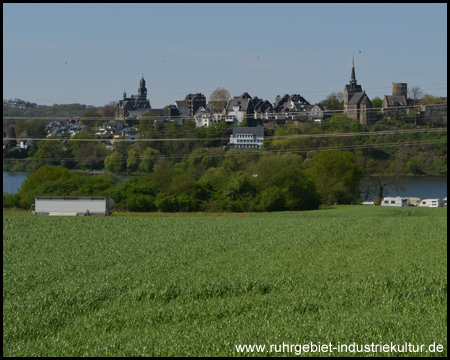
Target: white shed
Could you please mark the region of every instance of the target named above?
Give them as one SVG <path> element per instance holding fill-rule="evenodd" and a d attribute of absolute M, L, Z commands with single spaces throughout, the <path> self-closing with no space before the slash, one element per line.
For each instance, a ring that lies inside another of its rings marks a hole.
<path fill-rule="evenodd" d="M 38 215 L 63 216 L 83 216 L 87 211 L 90 215 L 97 216 L 105 216 L 111 209 L 115 201 L 111 197 L 99 196 L 35 196 L 35 214 Z"/>

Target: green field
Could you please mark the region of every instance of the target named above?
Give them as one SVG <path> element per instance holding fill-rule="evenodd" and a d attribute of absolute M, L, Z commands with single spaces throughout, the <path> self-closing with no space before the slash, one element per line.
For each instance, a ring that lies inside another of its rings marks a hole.
<path fill-rule="evenodd" d="M 3 356 L 242 356 L 260 355 L 289 356 L 293 353 L 237 353 L 235 345 L 248 344 L 271 345 L 316 343 L 355 344 L 442 344 L 444 351 L 439 353 L 309 353 L 304 355 L 358 356 L 378 355 L 447 356 L 447 208 L 389 208 L 370 206 L 338 206 L 325 210 L 302 212 L 252 213 L 247 217 L 181 216 L 43 217 L 3 215 Z"/>

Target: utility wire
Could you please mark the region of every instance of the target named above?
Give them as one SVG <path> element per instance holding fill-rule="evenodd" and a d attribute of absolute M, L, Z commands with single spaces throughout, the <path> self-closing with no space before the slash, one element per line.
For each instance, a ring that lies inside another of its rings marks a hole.
<path fill-rule="evenodd" d="M 291 153 L 315 151 L 342 150 L 355 150 L 367 148 L 397 147 L 406 146 L 413 146 L 428 145 L 447 142 L 447 139 L 437 139 L 435 140 L 423 140 L 400 142 L 383 143 L 377 144 L 345 145 L 340 145 L 317 148 L 305 148 L 277 150 L 263 149 L 265 150 L 256 150 L 248 149 L 244 152 L 239 152 L 232 154 L 235 156 L 264 155 L 268 153 Z M 108 156 L 104 157 L 62 158 L 37 158 L 15 159 L 3 159 L 3 161 L 68 161 L 89 160 L 93 161 L 100 160 L 104 160 L 108 158 Z M 223 154 L 190 154 L 168 155 L 158 154 L 160 155 L 149 155 L 150 158 L 180 159 L 187 158 L 224 157 L 227 155 L 224 152 Z M 128 159 L 139 159 L 146 158 L 146 156 L 123 156 L 122 160 L 125 161 Z"/>
<path fill-rule="evenodd" d="M 391 130 L 385 131 L 374 131 L 350 133 L 340 133 L 318 134 L 281 135 L 277 136 L 265 136 L 263 140 L 284 139 L 307 138 L 317 138 L 340 137 L 369 136 L 392 135 L 437 132 L 446 132 L 448 128 L 430 128 L 426 129 Z M 69 141 L 94 142 L 116 141 L 133 142 L 152 142 L 175 141 L 222 141 L 229 140 L 229 138 L 174 138 L 152 139 L 136 139 L 132 140 L 123 138 L 119 139 L 63 139 L 51 137 L 39 138 L 28 137 L 26 138 L 3 138 L 3 140 L 14 140 L 18 141 L 22 140 L 47 141 L 60 141 L 64 140 Z"/>

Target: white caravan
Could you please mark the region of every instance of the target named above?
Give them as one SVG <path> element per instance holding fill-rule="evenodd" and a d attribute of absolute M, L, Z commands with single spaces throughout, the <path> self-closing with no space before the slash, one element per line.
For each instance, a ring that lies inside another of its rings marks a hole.
<path fill-rule="evenodd" d="M 440 199 L 423 199 L 420 204 L 420 207 L 442 207 L 443 205 Z"/>
<path fill-rule="evenodd" d="M 383 200 L 381 204 L 383 206 L 394 206 L 399 207 L 404 206 L 408 206 L 408 200 L 410 200 L 406 197 L 402 197 L 398 196 L 399 197 L 387 197 L 383 198 Z"/>

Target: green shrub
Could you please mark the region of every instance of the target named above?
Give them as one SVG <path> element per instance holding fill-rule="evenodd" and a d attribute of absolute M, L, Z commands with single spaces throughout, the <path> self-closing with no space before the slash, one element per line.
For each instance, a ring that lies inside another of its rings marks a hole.
<path fill-rule="evenodd" d="M 4 191 L 3 196 L 3 208 L 8 208 L 19 207 L 20 196 L 18 193 L 14 194 L 5 193 Z"/>
<path fill-rule="evenodd" d="M 260 196 L 259 199 L 259 204 L 256 209 L 259 211 L 281 211 L 286 210 L 287 202 L 286 198 L 286 194 L 287 190 L 275 186 L 265 190 Z"/>

